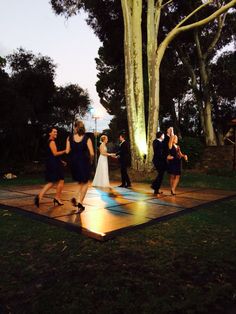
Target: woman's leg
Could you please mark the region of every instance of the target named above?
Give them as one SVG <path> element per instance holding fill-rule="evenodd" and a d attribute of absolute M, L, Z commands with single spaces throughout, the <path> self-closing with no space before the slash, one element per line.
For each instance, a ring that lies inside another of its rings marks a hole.
<path fill-rule="evenodd" d="M 54 184 L 55 183 L 50 182 L 46 184 L 40 192 L 38 196 L 39 198 L 39 200 L 40 202 L 46 192 L 50 189 L 51 189 Z"/>
<path fill-rule="evenodd" d="M 170 174 L 170 179 L 169 177 L 170 182 L 171 192 L 173 189 L 174 175 Z"/>
<path fill-rule="evenodd" d="M 175 192 L 175 191 L 178 185 L 180 179 L 180 175 L 176 175 L 173 182 L 173 185 L 172 190 L 174 194 Z"/>
<path fill-rule="evenodd" d="M 83 204 L 83 201 L 87 192 L 88 188 L 89 182 L 81 184 L 80 199 L 80 203 Z"/>
<path fill-rule="evenodd" d="M 64 185 L 64 180 L 59 180 L 57 186 L 55 198 L 60 201 L 61 195 Z"/>

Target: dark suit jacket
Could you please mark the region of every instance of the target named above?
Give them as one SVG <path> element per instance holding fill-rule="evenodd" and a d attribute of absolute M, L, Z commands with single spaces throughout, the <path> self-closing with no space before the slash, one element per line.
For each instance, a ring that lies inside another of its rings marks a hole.
<path fill-rule="evenodd" d="M 153 158 L 153 162 L 154 166 L 158 169 L 167 167 L 166 166 L 166 155 L 164 141 L 162 142 L 157 139 L 156 138 L 153 142 L 153 150 L 154 154 Z"/>
<path fill-rule="evenodd" d="M 170 137 L 167 135 L 165 135 L 165 137 L 162 143 L 163 143 L 163 146 L 165 158 L 167 158 L 167 157 L 169 153 L 169 143 Z"/>
<path fill-rule="evenodd" d="M 130 158 L 129 145 L 127 141 L 124 141 L 120 146 L 119 150 L 116 154 L 119 158 L 119 160 L 121 164 L 121 165 L 125 166 L 129 166 L 130 164 Z"/>

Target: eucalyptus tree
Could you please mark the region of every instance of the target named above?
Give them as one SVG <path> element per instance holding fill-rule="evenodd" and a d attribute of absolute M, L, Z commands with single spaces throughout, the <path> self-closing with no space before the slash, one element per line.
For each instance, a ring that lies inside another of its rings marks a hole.
<path fill-rule="evenodd" d="M 139 161 L 140 167 L 150 167 L 152 158 L 151 149 L 154 135 L 158 126 L 159 111 L 160 105 L 160 66 L 166 50 L 176 36 L 182 33 L 205 25 L 212 21 L 235 5 L 236 5 L 236 0 L 229 1 L 223 4 L 219 5 L 219 1 L 206 1 L 196 2 L 195 7 L 181 19 L 176 24 L 166 35 L 163 39 L 158 36 L 162 17 L 163 21 L 168 14 L 168 10 L 174 9 L 175 1 L 151 0 L 147 1 L 147 49 L 148 67 L 149 89 L 149 103 L 147 133 L 147 138 L 145 130 L 146 130 L 143 106 L 144 101 L 143 92 L 142 58 L 141 59 L 142 47 L 142 36 L 141 27 L 143 4 L 142 0 L 133 1 L 125 0 L 121 0 L 124 19 L 125 46 L 126 82 L 126 100 L 130 133 L 130 137 L 132 142 L 133 158 Z M 194 22 L 193 17 L 197 17 L 197 13 L 205 9 L 211 6 L 212 10 L 209 14 L 207 9 L 206 16 Z M 147 159 L 142 158 L 145 153 L 147 153 Z M 146 145 L 147 141 L 147 151 L 145 151 Z"/>
<path fill-rule="evenodd" d="M 120 0 L 123 15 L 124 37 L 125 82 L 125 89 L 126 105 L 132 154 L 132 166 L 137 169 L 141 170 L 145 169 L 150 170 L 152 163 L 152 142 L 159 124 L 160 98 L 160 66 L 167 48 L 176 37 L 182 33 L 205 25 L 212 21 L 235 5 L 236 5 L 236 0 L 226 1 L 219 5 L 219 1 L 213 0 L 196 1 L 195 6 L 182 18 L 178 20 L 176 24 L 164 37 L 160 36 L 162 27 L 162 23 L 168 16 L 168 11 L 174 10 L 175 0 L 150 0 L 146 1 L 138 0 Z M 99 6 L 99 3 L 104 1 L 95 1 L 61 0 L 51 0 L 54 10 L 59 14 L 66 14 L 69 16 L 78 12 L 82 7 L 88 11 L 94 5 Z M 148 116 L 146 120 L 145 113 L 143 55 L 143 50 L 142 17 L 146 14 L 147 53 L 148 85 Z M 202 18 L 194 20 L 199 12 L 210 7 L 212 8 L 212 12 L 206 11 L 206 15 Z M 114 1 L 107 1 L 108 4 L 106 9 L 109 10 L 109 4 Z"/>
<path fill-rule="evenodd" d="M 177 51 L 179 57 L 183 63 L 189 76 L 191 87 L 197 103 L 200 116 L 201 124 L 206 144 L 208 146 L 217 144 L 215 132 L 217 128 L 216 122 L 213 118 L 212 110 L 213 108 L 212 104 L 214 91 L 213 87 L 210 83 L 211 75 L 213 75 L 211 67 L 212 62 L 217 56 L 220 49 L 232 41 L 233 35 L 235 32 L 235 22 L 236 14 L 235 10 L 230 10 L 230 12 L 226 12 L 204 27 L 200 27 L 179 36 L 172 44 L 173 48 Z M 193 1 L 190 1 L 181 3 L 180 8 L 174 12 L 170 12 L 168 15 L 171 20 L 170 24 L 174 25 L 174 22 L 182 15 L 193 6 Z M 203 18 L 205 13 L 200 11 L 194 19 L 198 19 Z M 212 10 L 210 6 L 208 9 L 210 14 Z"/>

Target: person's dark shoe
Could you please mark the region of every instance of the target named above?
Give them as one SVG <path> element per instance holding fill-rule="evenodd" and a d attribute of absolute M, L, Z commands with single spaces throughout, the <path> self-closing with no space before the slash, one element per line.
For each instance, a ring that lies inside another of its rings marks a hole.
<path fill-rule="evenodd" d="M 61 206 L 65 204 L 58 200 L 59 199 L 54 198 L 53 201 L 54 206 L 59 205 L 57 206 Z"/>
<path fill-rule="evenodd" d="M 125 184 L 125 188 L 131 188 L 132 187 L 131 184 L 127 184 L 126 186 Z"/>
<path fill-rule="evenodd" d="M 176 193 L 174 193 L 171 189 L 171 195 L 176 195 Z"/>
<path fill-rule="evenodd" d="M 78 208 L 78 213 L 82 213 L 85 209 L 85 207 L 80 203 L 79 202 L 77 206 Z"/>
<path fill-rule="evenodd" d="M 163 194 L 163 192 L 158 190 L 154 190 L 154 194 L 153 192 L 154 195 L 159 195 Z"/>
<path fill-rule="evenodd" d="M 39 196 L 37 196 L 39 195 L 35 196 L 34 201 L 35 206 L 39 208 Z"/>
<path fill-rule="evenodd" d="M 71 200 L 71 204 L 75 207 L 77 207 L 78 204 L 77 203 L 76 199 L 73 197 Z"/>

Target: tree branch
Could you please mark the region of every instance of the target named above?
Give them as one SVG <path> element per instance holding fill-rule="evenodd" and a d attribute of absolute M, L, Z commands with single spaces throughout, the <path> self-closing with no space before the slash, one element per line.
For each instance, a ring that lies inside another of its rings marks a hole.
<path fill-rule="evenodd" d="M 175 0 L 170 0 L 168 1 L 161 6 L 161 10 L 163 8 L 170 3 L 174 1 Z"/>
<path fill-rule="evenodd" d="M 191 17 L 197 13 L 199 11 L 209 4 L 212 3 L 213 0 L 208 0 L 208 1 L 197 8 L 187 16 L 178 24 L 176 26 L 174 29 L 177 29 L 178 28 L 183 24 Z"/>
<path fill-rule="evenodd" d="M 179 31 L 186 31 L 197 27 L 202 26 L 210 22 L 228 10 L 232 7 L 236 5 L 236 0 L 232 0 L 225 5 L 216 10 L 216 11 L 207 17 L 201 20 L 191 24 L 183 26 L 179 28 Z"/>
<path fill-rule="evenodd" d="M 221 17 L 220 15 L 218 18 L 218 28 L 216 33 L 211 43 L 206 51 L 203 55 L 204 59 L 205 58 L 209 55 L 216 45 L 221 35 L 221 34 L 224 24 L 227 13 L 227 12 Z"/>

